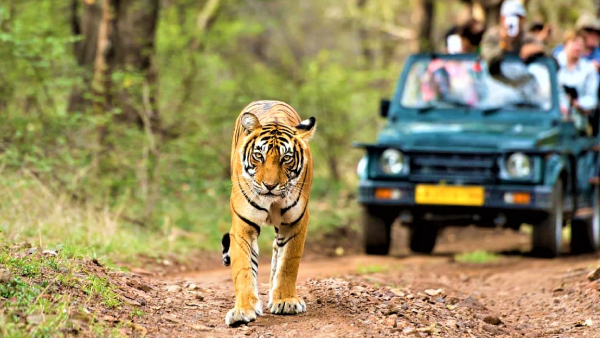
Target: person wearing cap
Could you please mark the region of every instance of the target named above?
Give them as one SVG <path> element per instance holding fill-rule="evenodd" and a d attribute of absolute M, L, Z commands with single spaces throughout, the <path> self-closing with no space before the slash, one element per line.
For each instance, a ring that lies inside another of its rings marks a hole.
<path fill-rule="evenodd" d="M 533 57 L 544 54 L 544 47 L 543 43 L 534 37 L 526 33 L 524 29 L 526 14 L 525 8 L 521 1 L 515 0 L 508 0 L 503 3 L 501 8 L 500 25 L 491 28 L 484 34 L 481 47 L 481 55 L 488 65 L 491 75 L 501 81 L 508 84 L 517 84 L 507 78 L 500 72 L 500 65 L 506 56 L 510 54 L 518 55 L 522 60 L 527 61 Z"/>
<path fill-rule="evenodd" d="M 600 43 L 600 20 L 591 14 L 583 14 L 577 21 L 575 27 L 576 30 L 581 32 L 585 38 L 584 51 L 581 57 L 591 62 L 596 68 L 596 70 L 600 71 L 600 48 L 598 47 Z M 563 51 L 565 45 L 558 45 L 553 52 L 553 56 L 556 57 Z"/>

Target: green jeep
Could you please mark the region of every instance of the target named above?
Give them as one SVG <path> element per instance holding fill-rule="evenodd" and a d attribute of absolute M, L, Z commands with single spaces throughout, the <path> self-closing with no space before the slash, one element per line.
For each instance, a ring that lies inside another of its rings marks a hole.
<path fill-rule="evenodd" d="M 492 76 L 484 62 L 476 55 L 444 55 L 418 54 L 408 59 L 392 100 L 382 100 L 381 115 L 388 119 L 375 144 L 356 144 L 367 152 L 358 165 L 359 185 L 359 202 L 363 207 L 364 244 L 367 254 L 387 255 L 390 248 L 392 223 L 398 218 L 401 224 L 409 229 L 411 251 L 428 254 L 433 250 L 440 227 L 448 225 L 471 225 L 519 229 L 524 222 L 533 226 L 532 241 L 533 254 L 554 258 L 562 252 L 562 227 L 571 224 L 571 252 L 583 253 L 595 251 L 600 246 L 600 207 L 598 179 L 599 162 L 597 137 L 592 137 L 582 121 L 587 121 L 586 117 L 561 115 L 558 101 L 557 66 L 551 58 L 539 58 L 526 65 L 516 58 L 508 58 L 500 67 L 502 77 Z"/>

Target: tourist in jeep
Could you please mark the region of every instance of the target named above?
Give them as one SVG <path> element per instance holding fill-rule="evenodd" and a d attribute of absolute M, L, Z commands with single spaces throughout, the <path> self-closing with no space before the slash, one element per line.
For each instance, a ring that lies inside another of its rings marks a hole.
<path fill-rule="evenodd" d="M 582 58 L 585 42 L 585 37 L 581 31 L 567 33 L 564 43 L 564 50 L 557 55 L 557 60 L 560 66 L 558 73 L 558 77 L 560 94 L 560 105 L 561 113 L 575 122 L 577 128 L 584 134 L 591 133 L 588 129 L 588 116 L 597 109 L 598 103 L 598 74 L 594 65 L 589 61 Z"/>
<path fill-rule="evenodd" d="M 502 71 L 501 64 L 506 55 L 512 54 L 517 55 L 525 62 L 529 62 L 533 58 L 544 55 L 544 45 L 537 39 L 524 31 L 526 13 L 525 8 L 521 2 L 517 0 L 508 0 L 503 3 L 501 9 L 500 25 L 489 29 L 483 37 L 481 49 L 481 55 L 488 65 L 490 70 L 490 75 L 505 83 L 515 86 L 519 86 L 524 80 L 505 77 L 508 72 Z"/>

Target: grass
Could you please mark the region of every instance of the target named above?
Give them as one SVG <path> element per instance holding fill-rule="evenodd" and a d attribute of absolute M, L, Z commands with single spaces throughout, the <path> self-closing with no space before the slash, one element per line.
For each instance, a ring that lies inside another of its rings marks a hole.
<path fill-rule="evenodd" d="M 185 205 L 175 206 L 177 200 L 167 197 L 169 208 L 161 211 L 157 217 L 160 221 L 143 226 L 129 223 L 121 217 L 126 214 L 135 219 L 135 211 L 129 211 L 128 202 L 100 207 L 94 202 L 74 201 L 68 193 L 43 182 L 24 171 L 16 173 L 0 169 L 0 228 L 9 243 L 28 241 L 42 247 L 60 247 L 73 253 L 136 265 L 140 256 L 159 259 L 173 254 L 182 260 L 199 250 L 215 251 L 220 249 L 220 237 L 229 229 L 230 221 L 229 209 L 221 206 L 228 205 L 229 196 L 227 189 L 212 189 L 210 195 L 197 191 L 192 201 L 186 200 Z M 328 181 L 315 179 L 311 202 L 311 217 L 308 240 L 314 239 L 337 227 L 353 225 L 359 214 L 349 196 L 352 188 L 338 184 L 329 188 Z M 275 231 L 265 228 L 258 241 L 262 252 L 270 252 Z M 190 216 L 176 216 L 186 210 L 199 216 L 193 225 L 189 223 Z M 192 204 L 196 204 L 195 209 L 190 209 Z M 216 185 L 223 186 L 225 182 Z"/>
<path fill-rule="evenodd" d="M 370 264 L 368 265 L 359 265 L 357 268 L 357 274 L 362 275 L 377 273 L 386 272 L 389 270 L 389 267 L 387 266 L 375 264 Z"/>
<path fill-rule="evenodd" d="M 107 309 L 120 307 L 122 304 L 112 285 L 104 278 L 96 276 L 86 271 L 78 257 L 72 255 L 75 250 L 63 250 L 45 253 L 28 245 L 8 245 L 4 236 L 0 232 L 0 275 L 3 279 L 0 283 L 0 336 L 9 338 L 32 337 L 54 337 L 77 333 L 82 324 L 89 328 L 89 332 L 99 337 L 121 337 L 118 331 L 95 319 L 88 309 L 95 309 L 102 307 Z M 134 316 L 141 316 L 142 312 L 135 312 Z"/>
<path fill-rule="evenodd" d="M 476 251 L 457 254 L 454 256 L 454 260 L 461 263 L 481 264 L 494 263 L 498 262 L 500 260 L 500 256 L 494 253 L 489 252 L 481 250 Z"/>
<path fill-rule="evenodd" d="M 88 277 L 88 283 L 83 286 L 82 290 L 89 296 L 88 301 L 92 301 L 95 297 L 101 299 L 102 304 L 109 308 L 117 308 L 121 303 L 119 297 L 113 290 L 108 282 L 103 278 L 96 276 L 92 275 Z"/>
<path fill-rule="evenodd" d="M 198 201 L 197 211 L 205 214 L 192 226 L 171 221 L 176 218 L 174 214 L 165 214 L 158 217 L 164 221 L 146 226 L 132 224 L 122 219 L 128 206 L 126 202 L 99 207 L 96 201 L 82 201 L 71 198 L 68 193 L 40 180 L 26 171 L 9 172 L 0 168 L 0 264 L 0 271 L 10 271 L 10 281 L 0 283 L 0 337 L 6 338 L 67 336 L 85 329 L 83 336 L 120 337 L 120 329 L 97 318 L 94 311 L 100 309 L 105 312 L 115 309 L 121 312 L 124 307 L 129 311 L 126 318 L 132 319 L 145 314 L 141 311 L 123 304 L 107 278 L 86 271 L 84 259 L 96 258 L 106 267 L 115 269 L 115 262 L 135 264 L 140 257 L 160 258 L 175 254 L 180 260 L 196 250 L 217 250 L 220 245 L 220 235 L 229 228 L 229 210 Z M 326 181 L 315 179 L 311 203 L 311 219 L 308 242 L 337 227 L 352 225 L 357 216 L 357 209 L 349 196 L 352 188 L 341 185 L 330 186 Z M 265 230 L 259 241 L 262 252 L 269 253 L 273 238 L 272 231 Z M 228 203 L 228 195 L 222 191 L 201 199 L 206 202 L 209 197 L 219 205 Z M 364 274 L 386 271 L 387 267 L 372 265 L 359 268 L 359 273 Z M 42 248 L 47 249 L 50 253 L 44 253 Z M 136 214 L 131 210 L 128 215 Z"/>
<path fill-rule="evenodd" d="M 214 249 L 213 247 L 201 244 L 208 242 L 203 233 L 186 232 L 173 226 L 166 221 L 160 227 L 148 228 L 131 224 L 121 219 L 122 211 L 121 206 L 99 208 L 91 203 L 79 203 L 72 201 L 66 193 L 55 191 L 42 183 L 24 175 L 11 175 L 0 178 L 0 221 L 0 232 L 4 233 L 7 241 L 13 243 L 29 241 L 39 246 L 62 246 L 75 253 L 84 253 L 92 257 L 102 257 L 107 256 L 114 260 L 130 262 L 141 254 L 151 257 L 157 256 L 157 253 L 180 253 L 193 247 Z"/>

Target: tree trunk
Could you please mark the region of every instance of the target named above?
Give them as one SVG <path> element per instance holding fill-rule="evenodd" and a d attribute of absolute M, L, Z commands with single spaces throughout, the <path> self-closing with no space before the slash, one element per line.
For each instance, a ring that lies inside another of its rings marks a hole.
<path fill-rule="evenodd" d="M 131 122 L 143 128 L 145 120 L 152 124 L 152 130 L 159 129 L 159 117 L 156 102 L 157 95 L 156 84 L 157 75 L 152 63 L 155 36 L 160 4 L 158 0 L 71 0 L 71 18 L 73 34 L 82 36 L 82 40 L 75 44 L 74 52 L 78 63 L 85 70 L 86 74 L 83 86 L 74 89 L 70 97 L 69 110 L 73 112 L 82 112 L 92 106 L 87 94 L 92 87 L 98 85 L 96 77 L 102 74 L 104 89 L 101 102 L 106 112 L 120 109 L 119 120 Z M 141 75 L 141 83 L 128 81 L 111 82 L 112 75 L 118 72 Z M 143 97 L 143 86 L 149 86 L 150 92 L 149 98 L 151 109 L 147 109 Z M 110 16 L 107 23 L 102 9 L 108 9 Z M 98 97 L 94 97 L 94 107 L 97 103 Z M 99 34 L 105 34 L 99 42 Z M 99 70 L 99 65 L 106 69 Z M 105 49 L 98 52 L 98 48 Z"/>
<path fill-rule="evenodd" d="M 102 18 L 102 3 L 77 0 L 71 0 L 71 27 L 73 35 L 82 37 L 79 41 L 74 44 L 74 52 L 78 65 L 84 69 L 83 75 L 84 79 L 83 84 L 76 85 L 72 90 L 69 99 L 68 111 L 73 112 L 83 112 L 92 107 L 92 102 L 88 94 L 91 93 L 91 86 L 98 42 L 98 36 L 99 28 Z M 82 8 L 79 7 L 83 4 Z"/>
<path fill-rule="evenodd" d="M 361 47 L 361 53 L 363 57 L 366 67 L 369 68 L 373 67 L 375 60 L 375 55 L 374 51 L 372 47 L 372 42 L 370 38 L 369 30 L 365 26 L 363 23 L 359 22 L 360 26 L 358 30 L 358 34 Z M 357 0 L 357 7 L 362 16 L 368 0 Z"/>
<path fill-rule="evenodd" d="M 120 116 L 122 120 L 137 123 L 140 127 L 144 127 L 144 120 L 148 118 L 153 130 L 157 130 L 159 118 L 156 102 L 157 96 L 156 83 L 157 75 L 156 70 L 152 65 L 152 57 L 154 49 L 154 43 L 159 11 L 159 0 L 113 0 L 115 5 L 114 9 L 113 34 L 111 34 L 111 45 L 112 49 L 108 56 L 108 63 L 112 72 L 121 71 L 144 74 L 144 82 L 137 88 L 127 88 L 127 85 L 116 84 L 115 89 L 119 91 L 110 96 L 112 106 L 122 110 Z M 143 90 L 144 85 L 149 85 L 150 93 L 149 97 L 151 110 L 144 109 Z M 150 114 L 150 116 L 142 116 L 142 114 Z"/>
<path fill-rule="evenodd" d="M 434 51 L 433 35 L 434 15 L 435 5 L 434 0 L 420 0 L 419 5 L 420 20 L 418 37 L 419 41 L 419 49 L 421 52 Z"/>

